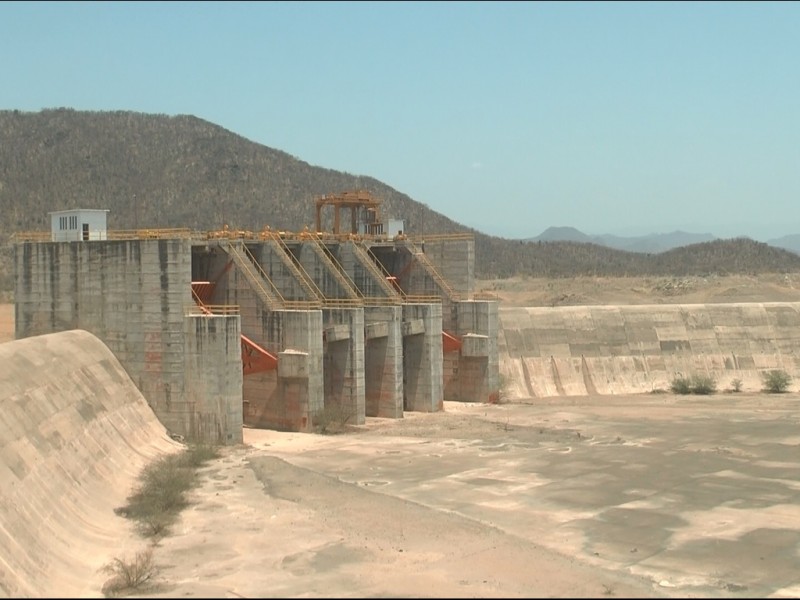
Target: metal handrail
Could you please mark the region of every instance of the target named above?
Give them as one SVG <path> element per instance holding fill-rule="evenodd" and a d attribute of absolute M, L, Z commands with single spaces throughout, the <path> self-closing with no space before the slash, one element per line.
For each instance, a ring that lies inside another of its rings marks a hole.
<path fill-rule="evenodd" d="M 154 239 L 188 239 L 192 237 L 192 231 L 187 228 L 172 228 L 170 229 L 147 229 L 125 230 L 109 230 L 105 231 L 102 240 L 93 239 L 89 241 L 108 241 L 131 240 Z M 54 241 L 52 232 L 38 231 L 24 231 L 11 234 L 12 241 L 19 242 L 50 242 Z M 75 230 L 76 235 L 80 235 L 80 231 Z M 96 232 L 90 232 L 90 235 L 96 235 Z M 78 241 L 76 240 L 63 240 L 66 241 Z"/>
<path fill-rule="evenodd" d="M 260 293 L 266 301 L 270 309 L 275 309 L 274 303 L 276 302 L 280 306 L 285 304 L 284 299 L 272 281 L 266 275 L 262 269 L 260 278 L 253 273 L 253 261 L 240 255 L 233 243 L 229 241 L 227 245 L 229 253 L 234 258 L 234 262 L 241 268 L 246 277 L 250 279 L 251 284 L 256 287 L 255 291 Z M 262 280 L 267 282 L 272 288 L 272 292 L 267 291 L 261 283 Z"/>
<path fill-rule="evenodd" d="M 409 239 L 405 242 L 415 259 L 431 277 L 434 281 L 445 293 L 450 300 L 459 301 L 461 296 L 452 289 L 447 281 L 438 271 L 433 263 L 428 259 L 426 255 L 417 248 L 413 241 Z"/>
<path fill-rule="evenodd" d="M 389 298 L 395 299 L 395 303 L 402 302 L 405 295 L 402 290 L 398 291 L 395 287 L 391 285 L 387 279 L 390 275 L 379 261 L 373 259 L 374 256 L 368 248 L 364 248 L 357 241 L 352 241 L 353 252 L 361 265 L 371 272 L 376 281 L 381 282 L 380 285 Z"/>
<path fill-rule="evenodd" d="M 403 302 L 411 304 L 412 303 L 440 303 L 444 300 L 441 296 L 431 295 L 407 295 L 403 298 Z"/>
<path fill-rule="evenodd" d="M 227 316 L 240 314 L 240 309 L 239 305 L 202 305 L 195 304 L 186 306 L 185 313 L 188 316 L 202 315 L 209 316 Z"/>
<path fill-rule="evenodd" d="M 470 233 L 465 233 L 439 233 L 422 235 L 424 234 L 413 234 L 405 237 L 415 242 L 430 241 L 466 240 L 474 240 L 474 234 Z"/>
<path fill-rule="evenodd" d="M 292 258 L 291 251 L 281 237 L 273 233 L 266 237 L 278 246 L 279 257 L 294 275 L 300 285 L 305 288 L 306 293 L 316 300 L 324 300 L 324 295 L 310 276 L 298 261 L 297 264 Z"/>
<path fill-rule="evenodd" d="M 338 262 L 334 257 L 328 255 L 327 249 L 324 245 L 321 240 L 315 237 L 309 236 L 304 239 L 311 241 L 311 246 L 315 252 L 327 265 L 330 272 L 337 280 L 342 288 L 350 295 L 350 299 L 363 300 L 363 295 Z"/>
<path fill-rule="evenodd" d="M 477 300 L 500 301 L 500 297 L 496 294 L 486 291 L 477 291 L 473 293 L 473 299 Z"/>
<path fill-rule="evenodd" d="M 312 237 L 318 240 L 345 241 L 376 241 L 380 242 L 409 240 L 417 242 L 425 241 L 474 240 L 474 233 L 429 234 L 425 235 L 417 234 L 410 235 L 400 234 L 393 236 L 386 234 L 335 234 L 328 232 L 313 232 L 263 231 L 259 233 L 241 229 L 204 231 L 185 228 L 137 228 L 129 230 L 106 230 L 105 240 L 189 238 L 199 240 L 228 239 L 246 239 L 250 240 L 263 239 L 265 234 L 287 240 L 305 240 Z M 52 231 L 23 231 L 12 234 L 11 238 L 16 241 L 47 242 L 52 241 Z"/>

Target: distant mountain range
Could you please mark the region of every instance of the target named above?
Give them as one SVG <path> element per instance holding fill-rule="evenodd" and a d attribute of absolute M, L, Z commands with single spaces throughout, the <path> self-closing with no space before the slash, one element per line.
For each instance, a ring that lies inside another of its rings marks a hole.
<path fill-rule="evenodd" d="M 565 241 L 583 243 L 592 243 L 614 249 L 632 252 L 647 253 L 659 253 L 689 245 L 717 240 L 719 238 L 710 233 L 691 233 L 680 231 L 675 231 L 670 233 L 654 234 L 627 237 L 608 234 L 596 235 L 588 235 L 572 227 L 550 227 L 538 236 L 524 240 L 532 242 L 546 242 Z M 768 245 L 800 254 L 800 234 L 795 234 L 773 239 L 766 241 Z"/>

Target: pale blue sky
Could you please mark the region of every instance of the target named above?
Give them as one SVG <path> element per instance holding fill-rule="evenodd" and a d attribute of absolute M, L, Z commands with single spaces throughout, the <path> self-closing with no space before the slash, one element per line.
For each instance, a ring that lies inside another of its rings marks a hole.
<path fill-rule="evenodd" d="M 762 240 L 800 232 L 800 2 L 778 2 L 0 2 L 0 109 L 31 111 L 57 107 L 198 116 L 253 141 L 286 152 L 313 165 L 376 178 L 458 222 L 492 235 L 514 238 L 533 237 L 551 226 L 573 226 L 588 234 L 642 235 L 680 230 L 729 237 L 743 235 Z"/>

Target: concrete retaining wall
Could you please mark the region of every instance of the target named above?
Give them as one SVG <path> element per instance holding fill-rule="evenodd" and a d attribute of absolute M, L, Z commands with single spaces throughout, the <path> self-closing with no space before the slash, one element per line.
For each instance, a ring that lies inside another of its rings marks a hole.
<path fill-rule="evenodd" d="M 81 329 L 0 343 L 0 575 L 0 595 L 11 597 L 74 597 L 101 596 L 100 589 L 107 576 L 98 574 L 98 570 L 113 558 L 129 556 L 144 547 L 124 548 L 120 540 L 129 539 L 130 523 L 114 513 L 114 508 L 124 505 L 143 467 L 158 457 L 181 449 L 169 436 L 113 353 L 97 337 Z"/>
<path fill-rule="evenodd" d="M 198 340 L 186 340 L 186 311 L 194 304 L 191 294 L 192 257 L 190 241 L 186 239 L 159 239 L 50 243 L 25 243 L 16 245 L 15 266 L 15 335 L 17 339 L 74 329 L 85 329 L 100 338 L 114 354 L 167 428 L 191 440 L 197 432 L 217 428 L 228 418 L 221 412 L 213 425 L 191 426 L 194 408 L 199 406 L 205 420 L 210 417 L 209 409 L 217 399 L 198 396 L 199 387 L 193 385 L 197 375 L 187 372 L 187 362 L 193 359 L 185 354 Z M 227 364 L 227 359 L 219 356 L 208 356 L 211 365 Z M 220 432 L 224 439 L 242 435 L 239 429 Z M 217 442 L 216 438 L 196 441 Z"/>
<path fill-rule="evenodd" d="M 509 398 L 607 394 L 625 394 L 669 390 L 675 377 L 690 377 L 694 374 L 714 376 L 719 390 L 727 389 L 735 379 L 741 380 L 743 392 L 761 390 L 763 372 L 781 368 L 800 381 L 800 303 L 733 303 L 729 304 L 500 308 L 501 329 L 498 340 L 501 376 L 506 381 L 505 392 Z"/>

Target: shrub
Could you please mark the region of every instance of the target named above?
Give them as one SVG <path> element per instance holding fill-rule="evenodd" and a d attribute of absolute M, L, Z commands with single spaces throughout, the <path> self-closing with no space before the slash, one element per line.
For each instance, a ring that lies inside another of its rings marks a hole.
<path fill-rule="evenodd" d="M 785 370 L 772 370 L 762 374 L 763 387 L 763 391 L 770 393 L 782 393 L 786 392 L 791 381 L 790 375 Z"/>
<path fill-rule="evenodd" d="M 102 571 L 113 576 L 103 586 L 102 590 L 105 596 L 116 596 L 128 591 L 137 590 L 157 575 L 157 569 L 153 560 L 153 547 L 148 547 L 147 549 L 136 553 L 135 558 L 128 560 L 115 558 L 103 567 Z"/>
<path fill-rule="evenodd" d="M 743 386 L 741 379 L 736 378 L 738 379 L 733 379 L 731 382 L 731 386 L 730 391 L 735 392 L 740 392 L 742 389 L 742 384 Z"/>
<path fill-rule="evenodd" d="M 695 394 L 704 395 L 716 393 L 717 385 L 713 377 L 706 375 L 700 375 L 696 374 L 689 377 L 677 377 L 672 381 L 670 389 L 675 394 Z"/>
<path fill-rule="evenodd" d="M 693 375 L 691 379 L 691 390 L 693 394 L 706 395 L 715 393 L 717 389 L 717 385 L 713 377 L 706 375 Z"/>
<path fill-rule="evenodd" d="M 127 498 L 127 504 L 115 510 L 116 514 L 135 520 L 141 534 L 146 537 L 157 537 L 166 535 L 182 509 L 189 505 L 184 494 L 196 484 L 196 469 L 204 464 L 209 460 L 218 456 L 218 451 L 214 446 L 192 445 L 179 454 L 163 457 L 145 468 L 140 477 L 140 484 L 136 491 Z"/>
<path fill-rule="evenodd" d="M 344 432 L 347 423 L 352 419 L 353 415 L 351 410 L 339 404 L 330 404 L 317 411 L 312 416 L 312 424 L 315 431 L 321 434 L 334 434 Z"/>
<path fill-rule="evenodd" d="M 510 400 L 510 386 L 512 382 L 512 378 L 508 375 L 500 372 L 498 382 L 498 392 L 489 399 L 489 403 L 496 404 L 507 404 Z"/>
<path fill-rule="evenodd" d="M 678 394 L 687 394 L 691 393 L 691 386 L 689 378 L 677 377 L 671 382 L 670 388 L 673 393 Z"/>

